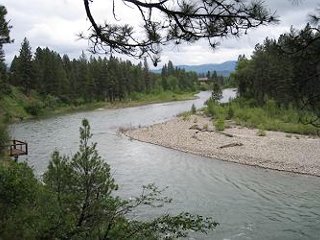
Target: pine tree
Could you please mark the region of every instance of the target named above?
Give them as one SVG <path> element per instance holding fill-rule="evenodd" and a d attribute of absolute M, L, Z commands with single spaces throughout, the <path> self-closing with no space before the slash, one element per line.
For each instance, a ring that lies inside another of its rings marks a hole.
<path fill-rule="evenodd" d="M 8 21 L 6 21 L 5 17 L 7 13 L 7 11 L 5 7 L 1 5 L 0 6 L 0 96 L 4 93 L 6 93 L 9 89 L 8 85 L 7 84 L 7 71 L 6 69 L 7 67 L 5 63 L 5 54 L 3 49 L 3 45 L 6 44 L 13 42 L 10 38 L 10 32 L 11 26 L 10 26 Z"/>
<path fill-rule="evenodd" d="M 18 60 L 16 64 L 16 70 L 14 74 L 15 80 L 14 78 L 14 83 L 15 83 L 23 89 L 24 93 L 29 94 L 31 89 L 35 87 L 34 76 L 34 72 L 32 60 L 32 56 L 31 47 L 29 42 L 26 37 L 25 39 L 24 37 L 19 53 Z"/>
<path fill-rule="evenodd" d="M 144 64 L 143 71 L 145 86 L 146 92 L 149 93 L 152 87 L 151 84 L 151 77 L 150 75 L 148 63 L 146 58 L 144 58 Z"/>
<path fill-rule="evenodd" d="M 130 218 L 130 214 L 140 206 L 161 206 L 172 201 L 170 198 L 161 196 L 162 190 L 157 188 L 153 183 L 143 187 L 143 191 L 140 196 L 127 200 L 123 200 L 115 194 L 118 188 L 108 164 L 99 154 L 97 150 L 97 143 L 91 143 L 92 136 L 90 126 L 88 121 L 84 118 L 80 132 L 80 143 L 79 150 L 72 157 L 62 156 L 59 152 L 55 151 L 49 164 L 48 170 L 44 175 L 43 179 L 45 184 L 45 188 L 51 193 L 54 198 L 54 207 L 44 209 L 40 209 L 51 216 L 59 216 L 50 218 L 47 228 L 52 229 L 49 233 L 45 231 L 39 233 L 39 239 L 48 239 L 45 234 L 50 235 L 50 239 L 137 239 L 177 239 L 183 237 L 187 237 L 191 230 L 205 233 L 219 225 L 213 219 L 191 214 L 186 212 L 175 214 L 177 215 L 166 214 L 152 219 L 140 220 Z M 45 214 L 40 214 L 41 220 L 45 219 Z M 34 217 L 33 221 L 39 219 Z"/>

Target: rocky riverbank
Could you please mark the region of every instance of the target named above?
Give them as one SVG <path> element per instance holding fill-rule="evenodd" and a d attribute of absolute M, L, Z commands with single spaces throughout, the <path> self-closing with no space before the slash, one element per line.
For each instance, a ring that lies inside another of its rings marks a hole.
<path fill-rule="evenodd" d="M 231 122 L 227 123 L 228 127 L 223 131 L 219 132 L 214 129 L 211 118 L 195 115 L 191 115 L 187 119 L 180 117 L 174 119 L 163 123 L 143 128 L 132 129 L 125 131 L 125 135 L 134 139 L 186 152 L 223 160 L 249 165 L 272 169 L 320 176 L 320 138 L 301 135 L 270 131 L 265 131 L 265 136 L 259 136 L 257 129 L 251 129 L 238 126 Z"/>

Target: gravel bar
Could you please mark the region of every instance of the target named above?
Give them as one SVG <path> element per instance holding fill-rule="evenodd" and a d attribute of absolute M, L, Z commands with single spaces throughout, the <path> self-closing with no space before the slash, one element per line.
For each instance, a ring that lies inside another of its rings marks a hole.
<path fill-rule="evenodd" d="M 215 131 L 211 119 L 202 116 L 192 115 L 188 120 L 177 117 L 169 121 L 147 127 L 126 130 L 124 134 L 129 137 L 140 141 L 154 144 L 181 151 L 195 154 L 216 159 L 224 160 L 243 164 L 277 170 L 320 176 L 320 138 L 302 135 L 271 131 L 265 131 L 267 136 L 257 136 L 257 129 L 251 129 L 237 126 L 231 122 L 225 123 L 230 126 L 222 132 Z"/>

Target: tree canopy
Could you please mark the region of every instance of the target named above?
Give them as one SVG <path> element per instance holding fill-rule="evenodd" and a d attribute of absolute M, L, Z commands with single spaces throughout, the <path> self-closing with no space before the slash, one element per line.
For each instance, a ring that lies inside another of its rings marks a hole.
<path fill-rule="evenodd" d="M 270 98 L 274 99 L 279 105 L 288 106 L 292 105 L 299 108 L 304 112 L 310 112 L 313 114 L 305 119 L 300 119 L 304 122 L 320 127 L 320 113 L 319 109 L 320 99 L 319 69 L 320 59 L 320 33 L 308 24 L 304 29 L 300 30 L 291 29 L 291 33 L 283 34 L 277 40 L 266 38 L 263 44 L 257 44 L 254 52 L 250 60 L 243 56 L 239 57 L 235 74 L 235 78 L 238 83 L 240 96 L 254 99 L 259 105 L 263 104 Z M 304 113 L 303 116 L 309 116 Z"/>
<path fill-rule="evenodd" d="M 0 5 L 0 94 L 5 91 L 6 88 L 7 90 L 6 81 L 6 71 L 5 56 L 3 48 L 3 45 L 6 44 L 10 43 L 13 41 L 10 37 L 10 31 L 11 27 L 6 19 L 7 10 L 4 6 Z"/>
<path fill-rule="evenodd" d="M 176 92 L 187 91 L 191 92 L 196 90 L 197 86 L 197 77 L 196 73 L 186 71 L 182 69 L 178 69 L 174 67 L 173 63 L 169 60 L 170 71 L 167 71 L 166 64 L 163 70 L 165 73 L 160 76 L 154 73 L 150 72 L 146 58 L 143 63 L 136 65 L 129 61 L 124 61 L 118 58 L 110 57 L 109 59 L 100 57 L 96 58 L 92 56 L 88 58 L 83 51 L 78 59 L 70 59 L 68 55 L 61 56 L 56 52 L 47 48 L 43 48 L 37 47 L 33 55 L 29 42 L 25 37 L 18 55 L 12 61 L 9 73 L 11 84 L 22 89 L 24 93 L 28 94 L 33 90 L 42 95 L 48 97 L 49 94 L 61 102 L 68 103 L 77 103 L 99 101 L 108 101 L 110 102 L 134 99 L 136 94 L 153 94 L 160 93 L 167 90 Z"/>
<path fill-rule="evenodd" d="M 144 56 L 149 56 L 156 65 L 160 58 L 160 54 L 162 50 L 161 46 L 171 43 L 178 45 L 185 42 L 194 42 L 202 39 L 206 39 L 212 48 L 216 47 L 220 38 L 231 36 L 239 36 L 248 30 L 266 24 L 276 22 L 277 20 L 274 15 L 268 11 L 261 1 L 254 1 L 250 2 L 234 0 L 227 1 L 215 0 L 188 1 L 182 0 L 158 0 L 154 1 L 138 0 L 121 0 L 123 1 L 112 0 L 113 6 L 111 10 L 113 14 L 113 19 L 107 19 L 102 23 L 97 22 L 94 15 L 91 10 L 91 5 L 95 0 L 83 0 L 87 16 L 92 26 L 90 33 L 87 35 L 81 34 L 81 37 L 89 39 L 92 44 L 91 51 L 95 53 L 97 52 L 110 53 L 115 52 L 140 58 Z M 141 27 L 121 21 L 116 10 L 118 5 L 122 3 L 129 11 L 137 11 L 141 18 Z M 111 22 L 115 20 L 116 24 Z"/>

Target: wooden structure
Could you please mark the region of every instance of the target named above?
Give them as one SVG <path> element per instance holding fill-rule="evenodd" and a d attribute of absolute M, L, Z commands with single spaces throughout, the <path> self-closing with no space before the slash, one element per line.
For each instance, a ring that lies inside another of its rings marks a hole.
<path fill-rule="evenodd" d="M 198 80 L 200 82 L 208 82 L 208 77 L 199 77 Z"/>
<path fill-rule="evenodd" d="M 19 156 L 23 155 L 27 155 L 28 153 L 28 144 L 25 142 L 18 140 L 13 139 L 15 140 L 10 140 L 10 144 L 8 146 L 9 154 L 10 156 L 15 158 L 15 161 L 17 161 Z"/>

